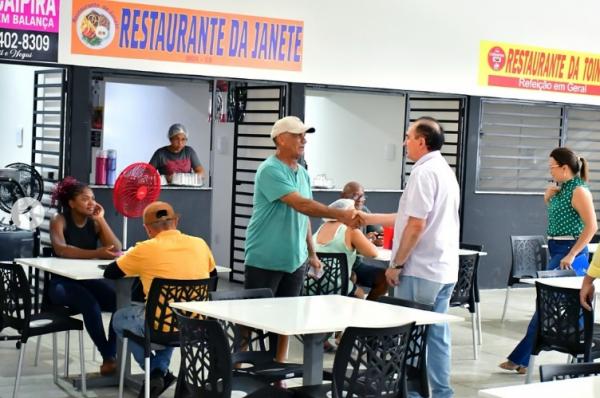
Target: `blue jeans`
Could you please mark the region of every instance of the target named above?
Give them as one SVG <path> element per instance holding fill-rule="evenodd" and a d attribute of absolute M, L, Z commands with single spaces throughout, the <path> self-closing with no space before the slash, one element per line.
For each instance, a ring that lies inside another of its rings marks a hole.
<path fill-rule="evenodd" d="M 510 354 L 507 359 L 519 366 L 528 367 L 530 357 L 532 352 L 537 330 L 537 312 L 535 312 L 529 324 L 525 335 Z M 551 240 L 548 241 L 548 247 L 551 257 L 547 269 L 551 270 L 560 268 L 560 260 L 570 251 L 571 247 L 575 244 L 576 240 Z M 578 276 L 584 276 L 589 265 L 588 260 L 588 250 L 586 246 L 574 259 L 572 266 Z"/>
<path fill-rule="evenodd" d="M 50 300 L 53 304 L 65 306 L 70 308 L 82 314 L 86 330 L 97 348 L 104 359 L 114 359 L 116 351 L 116 336 L 110 324 L 109 326 L 107 339 L 102 319 L 102 311 L 109 312 L 114 312 L 116 308 L 116 298 L 115 291 L 110 281 L 100 280 L 88 280 L 78 281 L 55 276 L 50 281 L 48 293 Z"/>
<path fill-rule="evenodd" d="M 453 396 L 454 392 L 450 385 L 451 349 L 451 340 L 450 329 L 447 323 L 430 325 L 427 340 L 427 369 L 429 382 L 432 390 L 432 398 L 448 398 Z M 395 296 L 404 299 L 410 300 L 429 305 L 433 305 L 433 311 L 440 313 L 448 312 L 450 298 L 454 287 L 454 283 L 444 284 L 435 282 L 420 278 L 408 276 L 401 276 L 399 285 L 395 291 Z M 409 397 L 421 397 L 416 391 L 409 391 Z"/>
<path fill-rule="evenodd" d="M 113 321 L 113 327 L 118 337 L 122 338 L 125 329 L 141 337 L 144 336 L 145 310 L 145 305 L 141 303 L 120 309 L 114 314 Z M 173 347 L 163 347 L 165 348 L 155 350 L 150 356 L 150 371 L 156 369 L 160 369 L 164 375 L 167 372 L 173 351 Z M 144 368 L 144 347 L 129 339 L 128 345 L 136 361 L 143 370 Z"/>

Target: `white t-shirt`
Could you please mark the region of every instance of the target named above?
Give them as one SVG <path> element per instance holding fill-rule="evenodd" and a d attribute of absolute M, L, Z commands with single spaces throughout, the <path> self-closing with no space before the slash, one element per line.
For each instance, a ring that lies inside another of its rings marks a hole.
<path fill-rule="evenodd" d="M 440 283 L 452 283 L 457 281 L 459 257 L 459 203 L 460 199 L 459 188 L 455 174 L 439 151 L 434 151 L 425 155 L 414 164 L 404 192 L 400 199 L 395 225 L 392 253 L 394 258 L 399 247 L 400 241 L 409 217 L 413 217 L 426 220 L 425 228 L 416 246 L 409 257 L 402 272 L 403 276 L 413 276 Z"/>

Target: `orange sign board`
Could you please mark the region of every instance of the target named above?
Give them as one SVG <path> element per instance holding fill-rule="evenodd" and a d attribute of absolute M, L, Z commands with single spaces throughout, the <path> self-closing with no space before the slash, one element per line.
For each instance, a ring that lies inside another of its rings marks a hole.
<path fill-rule="evenodd" d="M 245 67 L 302 71 L 304 26 L 302 21 L 224 13 L 104 0 L 95 1 L 85 0 L 73 0 L 71 24 L 71 53 L 78 54 L 123 58 Z"/>
<path fill-rule="evenodd" d="M 529 46 L 488 41 L 480 42 L 479 85 L 565 93 L 584 95 L 600 95 L 600 54 L 594 54 Z"/>

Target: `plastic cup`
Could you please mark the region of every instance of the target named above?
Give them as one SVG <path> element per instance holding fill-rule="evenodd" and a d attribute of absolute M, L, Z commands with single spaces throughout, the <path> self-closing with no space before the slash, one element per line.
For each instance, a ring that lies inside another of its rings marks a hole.
<path fill-rule="evenodd" d="M 394 228 L 392 227 L 384 227 L 383 230 L 383 248 L 386 249 L 391 249 L 394 235 Z"/>

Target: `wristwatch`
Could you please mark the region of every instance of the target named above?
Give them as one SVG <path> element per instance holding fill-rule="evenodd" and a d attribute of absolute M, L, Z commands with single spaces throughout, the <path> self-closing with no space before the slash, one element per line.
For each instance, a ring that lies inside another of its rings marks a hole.
<path fill-rule="evenodd" d="M 390 264 L 390 268 L 395 269 L 402 269 L 404 266 L 404 264 L 398 264 L 392 261 Z"/>

